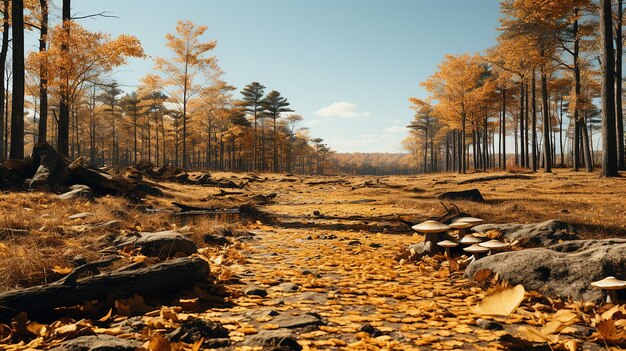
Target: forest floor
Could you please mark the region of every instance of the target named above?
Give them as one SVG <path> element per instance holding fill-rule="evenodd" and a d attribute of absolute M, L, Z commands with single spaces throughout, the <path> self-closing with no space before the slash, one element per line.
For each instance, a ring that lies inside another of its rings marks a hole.
<path fill-rule="evenodd" d="M 201 291 L 188 292 L 169 307 L 153 307 L 159 303 L 136 296 L 118 301 L 109 315 L 106 308 L 98 310 L 99 317 L 66 318 L 42 323 L 18 319 L 0 330 L 0 348 L 12 350 L 49 349 L 64 341 L 85 335 L 102 334 L 140 341 L 148 351 L 195 350 L 209 346 L 225 349 L 260 349 L 260 345 L 282 345 L 283 349 L 353 349 L 366 350 L 443 349 L 572 349 L 573 342 L 581 349 L 608 349 L 612 343 L 593 344 L 594 336 L 562 331 L 566 325 L 593 325 L 594 315 L 607 311 L 600 306 L 549 299 L 528 292 L 521 309 L 505 318 L 495 318 L 505 330 L 489 330 L 476 324 L 480 317 L 472 308 L 486 296 L 482 286 L 463 278 L 463 269 L 455 262 L 441 258 L 412 262 L 399 260 L 409 245 L 423 240 L 403 222 L 416 223 L 446 213 L 437 196 L 443 192 L 479 188 L 486 202 L 454 201 L 461 211 L 485 219 L 487 223 L 538 222 L 557 218 L 574 226 L 582 238 L 626 237 L 626 178 L 604 179 L 597 174 L 559 170 L 551 174 L 483 173 L 377 177 L 347 176 L 313 177 L 263 175 L 243 189 L 244 194 L 218 196 L 218 189 L 169 183 L 162 185 L 167 197 L 148 198 L 143 205 L 130 204 L 122 198 L 107 197 L 91 202 L 64 202 L 47 193 L 5 193 L 0 195 L 0 227 L 29 231 L 27 236 L 0 235 L 0 271 L 3 290 L 53 281 L 67 274 L 67 258 L 83 254 L 89 261 L 98 259 L 97 248 L 104 235 L 121 235 L 134 231 L 178 230 L 201 242 L 202 234 L 241 230 L 254 235 L 225 246 L 209 246 L 199 251 L 210 263 L 213 279 L 228 292 L 217 302 Z M 234 208 L 247 201 L 250 195 L 277 193 L 269 204 L 257 207 L 262 213 L 207 218 L 199 216 L 171 217 L 172 201 L 200 207 Z M 197 334 L 195 339 L 176 342 L 165 336 L 197 319 L 222 325 L 228 337 L 211 342 L 209 334 Z M 532 326 L 540 328 L 552 320 L 562 320 L 563 310 L 573 312 L 558 332 L 541 329 L 540 336 L 520 338 L 513 327 Z M 212 176 L 239 180 L 243 175 L 220 173 Z M 89 217 L 74 219 L 67 218 L 78 213 L 92 213 Z M 104 227 L 98 225 L 112 221 L 119 221 Z M 504 179 L 483 178 L 504 175 Z"/>

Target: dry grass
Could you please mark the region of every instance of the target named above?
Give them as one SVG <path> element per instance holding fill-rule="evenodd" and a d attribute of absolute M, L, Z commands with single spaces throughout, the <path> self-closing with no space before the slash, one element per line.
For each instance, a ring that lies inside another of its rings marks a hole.
<path fill-rule="evenodd" d="M 483 204 L 462 201 L 455 203 L 461 210 L 494 223 L 517 222 L 534 222 L 557 218 L 574 225 L 583 237 L 626 236 L 626 178 L 605 179 L 596 174 L 559 170 L 551 174 L 536 173 L 529 179 L 508 179 L 459 185 L 457 182 L 493 174 L 449 174 L 378 177 L 343 177 L 347 182 L 342 184 L 332 183 L 311 186 L 305 182 L 312 181 L 337 180 L 339 177 L 301 177 L 295 182 L 284 182 L 285 176 L 272 174 L 262 175 L 264 181 L 250 183 L 245 190 L 249 195 L 276 192 L 277 196 L 274 203 L 263 208 L 265 212 L 301 219 L 306 225 L 315 219 L 313 212 L 318 211 L 336 221 L 353 216 L 372 218 L 399 215 L 416 222 L 441 215 L 444 209 L 436 198 L 441 192 L 475 188 L 479 189 L 487 201 Z M 57 200 L 54 195 L 43 193 L 1 193 L 0 198 L 0 228 L 25 229 L 29 235 L 8 235 L 0 233 L 0 290 L 53 281 L 61 276 L 52 270 L 55 266 L 72 267 L 71 259 L 79 254 L 92 261 L 101 258 L 99 251 L 107 247 L 106 235 L 116 236 L 135 231 L 153 231 L 177 229 L 186 224 L 171 217 L 167 212 L 147 213 L 123 198 L 105 197 L 93 202 Z M 232 208 L 246 201 L 246 197 L 238 196 L 215 197 L 219 189 L 167 183 L 167 197 L 147 199 L 146 206 L 174 210 L 171 201 L 177 201 L 196 206 L 216 208 Z M 196 218 L 187 229 L 193 239 L 200 244 L 205 233 L 233 230 L 232 226 L 207 218 Z M 81 226 L 106 222 L 113 220 L 119 221 L 118 225 L 107 229 L 81 230 Z M 81 219 L 70 220 L 69 215 L 88 211 L 92 216 Z M 219 173 L 213 176 L 238 180 L 243 175 Z M 377 187 L 351 188 L 372 179 Z M 324 228 L 312 226 L 307 230 L 319 235 Z"/>

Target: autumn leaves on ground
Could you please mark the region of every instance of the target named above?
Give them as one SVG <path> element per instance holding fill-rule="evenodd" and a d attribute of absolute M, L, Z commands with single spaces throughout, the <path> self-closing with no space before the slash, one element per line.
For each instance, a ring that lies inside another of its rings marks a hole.
<path fill-rule="evenodd" d="M 415 260 L 407 259 L 407 247 L 423 240 L 402 221 L 415 223 L 446 213 L 436 196 L 445 191 L 478 188 L 485 197 L 486 203 L 454 202 L 462 211 L 494 223 L 535 222 L 558 218 L 576 226 L 584 238 L 623 235 L 626 185 L 623 179 L 599 179 L 597 175 L 562 171 L 553 174 L 474 182 L 482 174 L 399 177 L 309 177 L 274 175 L 212 174 L 213 178 L 248 184 L 238 190 L 169 183 L 160 184 L 167 197 L 150 197 L 141 205 L 119 197 L 103 197 L 90 202 L 78 199 L 67 202 L 45 193 L 3 193 L 3 224 L 0 269 L 4 278 L 2 290 L 53 283 L 76 269 L 76 256 L 92 262 L 112 253 L 120 258 L 109 270 L 131 265 L 154 266 L 164 258 L 150 257 L 128 245 L 111 251 L 111 238 L 129 238 L 139 232 L 176 231 L 198 243 L 198 256 L 209 262 L 211 272 L 208 280 L 166 296 L 113 296 L 105 301 L 85 302 L 75 307 L 67 306 L 41 319 L 21 313 L 4 323 L 2 329 L 3 348 L 14 350 L 40 349 L 83 350 L 79 345 L 100 342 L 120 350 L 142 348 L 152 351 L 214 348 L 229 349 L 443 349 L 599 349 L 623 347 L 625 307 L 546 297 L 519 287 L 508 287 L 493 276 L 475 277 L 476 281 L 463 278 L 464 257 L 445 258 L 441 255 Z M 200 208 L 236 208 L 244 203 L 251 203 L 256 194 L 271 200 L 234 216 L 217 218 L 209 214 L 176 216 L 172 201 Z"/>

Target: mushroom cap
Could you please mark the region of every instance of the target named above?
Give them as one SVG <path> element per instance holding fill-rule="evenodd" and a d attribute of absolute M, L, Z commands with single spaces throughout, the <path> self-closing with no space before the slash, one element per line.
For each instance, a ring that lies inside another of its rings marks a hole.
<path fill-rule="evenodd" d="M 437 245 L 441 247 L 448 248 L 450 248 L 457 247 L 459 244 L 455 242 L 448 240 L 443 240 L 445 241 L 438 242 Z"/>
<path fill-rule="evenodd" d="M 434 220 L 428 220 L 423 222 L 416 225 L 412 226 L 412 229 L 418 232 L 423 233 L 438 233 L 445 232 L 451 229 L 448 225 L 442 223 Z"/>
<path fill-rule="evenodd" d="M 463 244 L 477 244 L 483 242 L 483 240 L 471 234 L 467 234 L 469 235 L 466 235 L 462 238 L 457 241 L 458 243 Z"/>
<path fill-rule="evenodd" d="M 475 244 L 473 245 L 472 245 L 463 249 L 465 252 L 474 253 L 484 253 L 489 251 L 489 249 L 485 247 L 480 246 L 476 244 Z"/>
<path fill-rule="evenodd" d="M 593 282 L 591 284 L 592 286 L 603 289 L 608 290 L 615 290 L 626 289 L 626 281 L 621 280 L 616 278 L 612 276 L 609 276 L 599 281 Z"/>
<path fill-rule="evenodd" d="M 467 222 L 461 221 L 455 221 L 457 222 L 452 222 L 449 226 L 456 229 L 464 229 L 473 227 L 475 224 Z"/>
<path fill-rule="evenodd" d="M 478 244 L 479 245 L 486 248 L 491 249 L 498 249 L 508 247 L 510 246 L 510 244 L 497 240 L 494 239 L 489 241 Z"/>
<path fill-rule="evenodd" d="M 479 218 L 473 217 L 461 217 L 454 219 L 453 222 L 462 222 L 471 223 L 475 225 L 477 225 L 485 222 L 484 221 L 484 220 Z"/>

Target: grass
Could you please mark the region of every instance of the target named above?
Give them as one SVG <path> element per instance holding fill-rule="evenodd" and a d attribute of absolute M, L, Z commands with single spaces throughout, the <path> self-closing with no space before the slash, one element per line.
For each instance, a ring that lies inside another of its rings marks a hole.
<path fill-rule="evenodd" d="M 454 202 L 462 211 L 494 223 L 518 222 L 523 223 L 560 219 L 575 226 L 581 236 L 588 238 L 626 236 L 626 178 L 608 179 L 599 177 L 598 173 L 573 172 L 559 169 L 549 174 L 540 173 L 530 174 L 533 179 L 508 179 L 459 185 L 458 181 L 500 173 L 452 174 L 376 177 L 349 177 L 346 184 L 329 183 L 311 186 L 305 182 L 333 180 L 337 177 L 301 177 L 297 182 L 280 182 L 286 176 L 274 174 L 261 175 L 266 181 L 250 183 L 245 191 L 251 194 L 278 193 L 275 202 L 262 208 L 264 212 L 298 218 L 306 225 L 315 221 L 314 211 L 318 211 L 336 221 L 353 216 L 376 217 L 398 215 L 413 222 L 417 222 L 442 215 L 445 209 L 436 198 L 441 192 L 478 188 L 486 199 L 486 203 Z M 27 235 L 0 235 L 0 290 L 51 282 L 62 276 L 53 271 L 53 267 L 72 268 L 72 258 L 80 254 L 90 261 L 103 258 L 99 251 L 110 245 L 105 236 L 117 236 L 136 231 L 180 230 L 184 223 L 178 223 L 165 212 L 147 213 L 123 198 L 111 197 L 98 198 L 95 202 L 58 200 L 54 195 L 45 193 L 0 193 L 0 228 L 23 229 L 28 231 Z M 232 208 L 246 202 L 246 196 L 214 197 L 220 190 L 213 188 L 165 183 L 167 197 L 147 199 L 145 206 L 174 210 L 171 201 L 183 202 L 190 205 L 214 208 Z M 183 229 L 200 245 L 204 234 L 233 230 L 232 225 L 201 217 Z M 89 225 L 111 221 L 118 220 L 119 224 L 108 229 L 88 230 Z M 71 220 L 67 217 L 80 212 L 92 213 L 89 217 Z M 353 185 L 361 184 L 368 180 L 374 180 L 375 186 L 352 189 Z M 243 175 L 217 172 L 214 177 L 239 178 Z M 311 225 L 309 229 L 313 235 L 321 234 L 321 229 Z"/>

